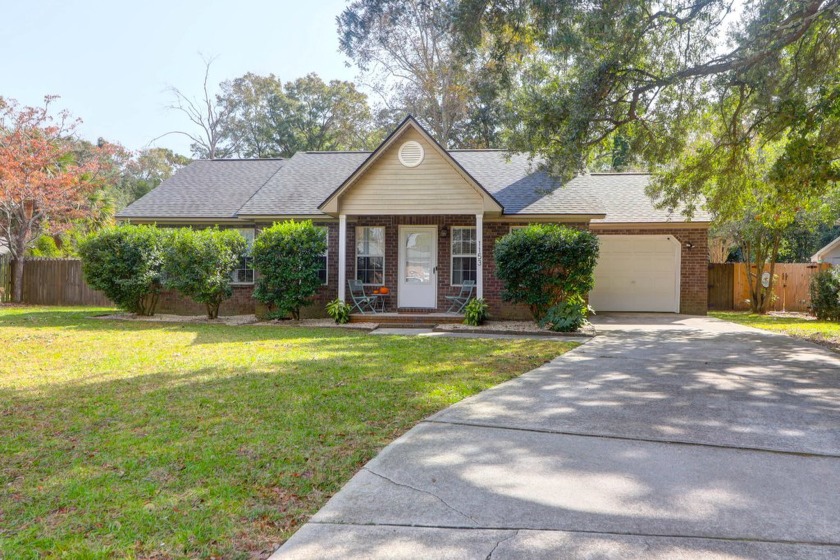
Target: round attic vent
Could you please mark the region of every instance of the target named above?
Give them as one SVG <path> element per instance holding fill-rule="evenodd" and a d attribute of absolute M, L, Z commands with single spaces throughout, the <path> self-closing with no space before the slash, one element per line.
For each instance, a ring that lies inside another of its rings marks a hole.
<path fill-rule="evenodd" d="M 404 143 L 399 149 L 398 156 L 401 163 L 406 167 L 412 168 L 417 166 L 424 160 L 424 149 L 418 142 L 411 140 Z"/>

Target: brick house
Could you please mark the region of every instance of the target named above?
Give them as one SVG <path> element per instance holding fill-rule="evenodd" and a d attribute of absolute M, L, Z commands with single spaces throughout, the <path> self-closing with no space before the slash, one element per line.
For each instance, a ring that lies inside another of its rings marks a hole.
<path fill-rule="evenodd" d="M 601 254 L 590 299 L 593 308 L 603 311 L 648 311 L 705 314 L 707 305 L 707 215 L 700 215 L 690 222 L 654 206 L 644 192 L 650 176 L 641 173 L 582 175 L 564 184 L 541 169 L 526 155 L 497 150 L 445 150 L 410 116 L 373 152 L 301 152 L 288 159 L 195 161 L 117 215 L 123 222 L 196 227 L 215 225 L 239 229 L 249 240 L 270 223 L 290 219 L 307 219 L 327 230 L 328 246 L 321 273 L 323 286 L 308 314 L 323 315 L 325 302 L 337 297 L 347 299 L 347 279 L 359 279 L 370 289 L 389 287 L 389 310 L 416 313 L 446 311 L 446 295 L 455 294 L 464 280 L 475 280 L 476 296 L 485 298 L 494 318 L 528 317 L 527 309 L 502 302 L 493 259 L 494 242 L 514 228 L 533 223 L 558 223 L 594 231 L 601 240 Z M 234 298 L 222 305 L 222 313 L 254 313 L 253 287 L 254 275 L 246 258 L 235 274 Z M 201 307 L 170 293 L 162 296 L 159 309 L 164 312 L 201 313 Z"/>

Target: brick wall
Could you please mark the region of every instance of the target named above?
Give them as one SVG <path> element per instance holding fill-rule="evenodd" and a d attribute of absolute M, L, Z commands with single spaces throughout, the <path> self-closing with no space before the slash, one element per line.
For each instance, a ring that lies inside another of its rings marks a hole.
<path fill-rule="evenodd" d="M 680 312 L 684 314 L 699 315 L 705 315 L 708 307 L 708 232 L 706 228 L 675 229 L 671 230 L 654 228 L 650 229 L 618 228 L 599 227 L 592 231 L 599 235 L 671 235 L 681 243 L 680 298 Z M 688 249 L 687 244 L 693 246 Z"/>
<path fill-rule="evenodd" d="M 187 298 L 172 290 L 168 290 L 161 293 L 156 312 L 183 315 L 199 315 L 206 314 L 206 307 Z M 221 304 L 219 314 L 225 316 L 255 313 L 255 301 L 252 297 L 253 286 L 249 285 L 233 286 L 233 296 Z"/>

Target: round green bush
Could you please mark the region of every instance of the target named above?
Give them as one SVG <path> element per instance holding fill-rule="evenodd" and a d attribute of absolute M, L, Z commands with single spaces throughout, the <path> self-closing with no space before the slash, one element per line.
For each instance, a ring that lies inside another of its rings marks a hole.
<path fill-rule="evenodd" d="M 503 283 L 502 296 L 503 300 L 527 305 L 536 321 L 540 321 L 551 308 L 562 302 L 582 301 L 594 285 L 594 271 L 598 256 L 598 238 L 590 232 L 554 224 L 537 224 L 515 230 L 497 240 L 494 250 L 497 276 Z M 562 308 L 572 310 L 573 306 Z"/>

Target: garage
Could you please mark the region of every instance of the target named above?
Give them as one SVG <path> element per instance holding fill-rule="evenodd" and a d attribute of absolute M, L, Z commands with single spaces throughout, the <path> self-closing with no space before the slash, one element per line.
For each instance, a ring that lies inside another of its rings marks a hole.
<path fill-rule="evenodd" d="M 603 235 L 598 237 L 600 242 L 600 257 L 594 273 L 595 286 L 590 295 L 590 305 L 597 311 L 656 312 L 679 312 L 680 258 L 680 242 L 670 235 Z"/>

